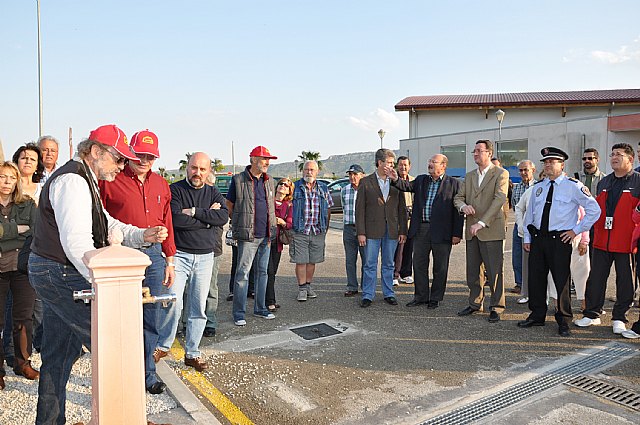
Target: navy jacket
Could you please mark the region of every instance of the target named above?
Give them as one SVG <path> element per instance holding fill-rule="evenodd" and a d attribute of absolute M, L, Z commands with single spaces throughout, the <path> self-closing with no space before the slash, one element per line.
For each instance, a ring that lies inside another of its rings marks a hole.
<path fill-rule="evenodd" d="M 431 224 L 431 240 L 435 243 L 451 243 L 452 237 L 457 237 L 462 238 L 464 218 L 454 207 L 453 200 L 459 189 L 461 184 L 459 180 L 445 174 L 432 205 L 431 216 L 430 220 Z M 426 201 L 428 186 L 431 181 L 431 176 L 427 174 L 421 174 L 412 181 L 399 179 L 391 184 L 402 191 L 414 192 L 414 198 L 411 221 L 410 227 L 408 233 L 409 238 L 415 237 L 422 220 L 422 216 Z"/>

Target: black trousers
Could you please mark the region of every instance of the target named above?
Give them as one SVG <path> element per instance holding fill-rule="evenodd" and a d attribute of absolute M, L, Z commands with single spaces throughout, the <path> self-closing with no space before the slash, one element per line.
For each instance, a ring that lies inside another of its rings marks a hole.
<path fill-rule="evenodd" d="M 22 366 L 27 362 L 32 352 L 32 334 L 33 330 L 32 319 L 36 295 L 27 275 L 17 271 L 0 273 L 0 330 L 4 327 L 5 309 L 8 291 L 11 290 L 13 301 L 12 314 L 13 324 L 12 329 L 14 349 L 14 370 L 21 370 Z M 4 365 L 4 350 L 0 342 L 0 376 L 5 376 Z"/>
<path fill-rule="evenodd" d="M 266 291 L 265 301 L 267 306 L 276 304 L 275 287 L 275 280 L 281 258 L 281 252 L 278 252 L 277 240 L 274 240 L 271 244 L 270 251 L 270 255 L 268 267 L 268 278 L 267 282 Z"/>
<path fill-rule="evenodd" d="M 432 243 L 431 238 L 430 223 L 421 223 L 418 232 L 414 238 L 414 256 L 413 260 L 414 268 L 414 283 L 415 287 L 414 300 L 418 302 L 442 301 L 446 288 L 446 284 L 448 272 L 450 255 L 452 247 L 452 243 Z M 429 284 L 429 275 L 430 255 L 433 255 L 433 278 L 431 286 Z"/>
<path fill-rule="evenodd" d="M 412 268 L 413 246 L 414 241 L 413 238 L 408 238 L 404 244 L 398 244 L 396 248 L 395 260 L 394 269 L 394 278 L 405 278 L 412 275 Z"/>
<path fill-rule="evenodd" d="M 586 287 L 585 300 L 585 309 L 582 313 L 587 317 L 594 319 L 600 317 L 600 313 L 604 305 L 607 280 L 609 276 L 612 263 L 615 263 L 616 277 L 616 300 L 612 314 L 612 320 L 618 320 L 627 323 L 626 314 L 633 302 L 634 290 L 633 274 L 632 270 L 633 264 L 633 254 L 627 253 L 618 253 L 610 252 L 594 248 L 592 262 L 592 267 L 589 280 Z"/>
<path fill-rule="evenodd" d="M 558 296 L 555 318 L 558 324 L 562 327 L 568 326 L 572 319 L 571 297 L 569 280 L 570 276 L 570 265 L 572 249 L 571 243 L 563 243 L 558 234 L 533 237 L 529 257 L 529 308 L 531 312 L 528 319 L 538 322 L 545 322 L 547 310 L 546 296 L 547 292 L 547 275 L 551 272 L 556 288 Z"/>

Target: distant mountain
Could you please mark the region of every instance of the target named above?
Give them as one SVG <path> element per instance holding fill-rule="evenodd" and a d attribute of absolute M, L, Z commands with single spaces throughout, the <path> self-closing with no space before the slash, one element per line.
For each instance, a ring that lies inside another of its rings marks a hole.
<path fill-rule="evenodd" d="M 361 165 L 367 175 L 375 170 L 374 164 L 375 160 L 375 152 L 371 152 L 360 152 L 337 155 L 333 155 L 321 160 L 323 168 L 319 173 L 319 177 L 328 178 L 339 178 L 344 177 L 347 169 L 353 164 L 357 164 Z M 283 177 L 287 176 L 293 178 L 302 176 L 299 170 L 296 174 L 296 166 L 294 161 L 280 163 L 276 162 L 272 163 L 269 168 L 269 174 L 276 177 Z M 168 175 L 175 174 L 177 180 L 183 177 L 179 176 L 181 173 L 177 170 L 167 170 Z M 237 173 L 243 170 L 247 164 L 237 164 L 234 171 Z M 221 173 L 233 172 L 233 166 L 229 165 Z M 394 151 L 398 156 L 398 151 Z"/>

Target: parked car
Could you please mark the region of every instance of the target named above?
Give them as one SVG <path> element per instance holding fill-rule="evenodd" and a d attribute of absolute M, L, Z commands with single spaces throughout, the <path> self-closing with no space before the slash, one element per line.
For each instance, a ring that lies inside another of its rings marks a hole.
<path fill-rule="evenodd" d="M 330 211 L 333 213 L 342 213 L 341 196 L 341 192 L 342 188 L 349 184 L 349 178 L 342 178 L 332 182 L 328 184 L 328 188 L 334 204 Z"/>
<path fill-rule="evenodd" d="M 228 192 L 232 177 L 231 175 L 216 175 L 215 178 L 215 185 L 216 187 L 220 192 L 223 196 L 226 196 Z"/>

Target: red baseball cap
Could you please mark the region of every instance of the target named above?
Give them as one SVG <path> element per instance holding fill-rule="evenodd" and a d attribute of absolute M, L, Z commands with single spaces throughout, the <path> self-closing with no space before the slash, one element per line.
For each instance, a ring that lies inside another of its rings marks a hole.
<path fill-rule="evenodd" d="M 146 129 L 138 132 L 133 135 L 130 142 L 130 147 L 132 151 L 136 154 L 148 154 L 153 156 L 159 158 L 158 138 L 154 133 Z"/>
<path fill-rule="evenodd" d="M 138 158 L 130 151 L 128 140 L 124 132 L 115 125 L 103 125 L 92 131 L 89 136 L 89 139 L 100 143 L 104 145 L 111 146 L 121 155 L 131 160 L 135 160 Z"/>
<path fill-rule="evenodd" d="M 277 157 L 272 155 L 266 147 L 262 146 L 256 146 L 250 153 L 250 157 L 261 157 L 269 159 L 277 159 Z"/>

